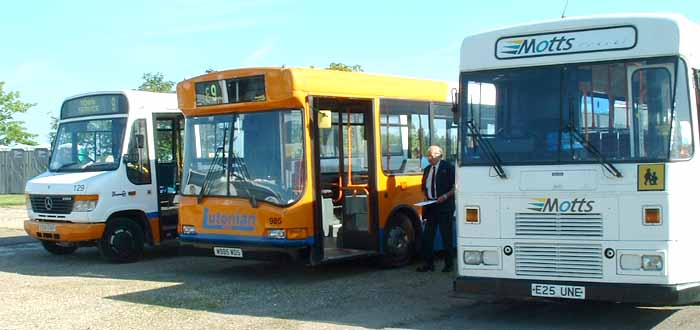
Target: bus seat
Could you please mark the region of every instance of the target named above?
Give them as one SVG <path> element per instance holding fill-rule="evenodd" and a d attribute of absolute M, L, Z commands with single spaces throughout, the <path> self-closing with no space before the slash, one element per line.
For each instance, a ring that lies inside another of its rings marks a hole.
<path fill-rule="evenodd" d="M 176 182 L 177 164 L 173 163 L 157 163 L 156 168 L 156 176 L 158 187 L 159 194 L 172 194 L 176 193 Z"/>
<path fill-rule="evenodd" d="M 613 132 L 603 132 L 601 140 L 601 153 L 607 156 L 612 155 L 616 155 L 618 146 L 617 134 Z"/>

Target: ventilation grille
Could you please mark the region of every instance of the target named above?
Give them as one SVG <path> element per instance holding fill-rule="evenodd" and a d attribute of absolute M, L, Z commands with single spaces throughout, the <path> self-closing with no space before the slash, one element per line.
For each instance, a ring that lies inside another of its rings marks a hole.
<path fill-rule="evenodd" d="M 69 214 L 72 212 L 74 200 L 72 196 L 60 195 L 30 195 L 30 200 L 33 211 L 37 213 L 60 214 Z"/>
<path fill-rule="evenodd" d="M 539 276 L 573 278 L 602 278 L 603 274 L 602 265 L 602 245 L 582 244 L 556 243 L 515 243 L 515 252 L 516 274 L 523 276 Z"/>
<path fill-rule="evenodd" d="M 520 237 L 535 236 L 560 237 L 571 238 L 603 238 L 603 226 L 602 215 L 599 213 L 588 213 L 576 214 L 568 213 L 564 214 L 560 213 L 515 213 L 515 234 Z"/>

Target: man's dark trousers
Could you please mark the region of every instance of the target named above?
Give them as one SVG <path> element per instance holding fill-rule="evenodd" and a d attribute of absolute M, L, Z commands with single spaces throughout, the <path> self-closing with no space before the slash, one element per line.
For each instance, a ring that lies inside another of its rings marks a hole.
<path fill-rule="evenodd" d="M 426 222 L 423 234 L 423 240 L 422 244 L 423 256 L 425 264 L 430 266 L 434 266 L 434 252 L 433 248 L 436 231 L 439 227 L 445 253 L 445 267 L 451 267 L 453 262 L 453 258 L 452 254 L 453 250 L 453 209 L 438 207 L 435 203 L 424 207 L 423 214 Z"/>

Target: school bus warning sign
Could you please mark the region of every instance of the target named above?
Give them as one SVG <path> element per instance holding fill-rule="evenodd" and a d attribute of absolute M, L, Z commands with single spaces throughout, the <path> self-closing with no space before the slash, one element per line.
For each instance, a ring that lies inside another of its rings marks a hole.
<path fill-rule="evenodd" d="M 639 164 L 638 167 L 638 191 L 661 191 L 665 190 L 665 164 Z"/>

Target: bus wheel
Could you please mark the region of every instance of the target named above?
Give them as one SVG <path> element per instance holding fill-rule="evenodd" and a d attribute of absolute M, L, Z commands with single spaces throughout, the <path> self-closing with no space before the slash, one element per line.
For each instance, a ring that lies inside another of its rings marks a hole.
<path fill-rule="evenodd" d="M 408 264 L 412 258 L 415 250 L 415 232 L 408 216 L 399 213 L 390 219 L 389 224 L 385 229 L 384 240 L 384 253 L 382 257 L 382 265 L 388 267 L 396 267 Z"/>
<path fill-rule="evenodd" d="M 98 245 L 101 255 L 106 259 L 113 262 L 133 262 L 138 260 L 142 256 L 144 247 L 144 234 L 142 229 L 132 220 L 125 218 L 117 218 L 109 222 L 107 226 L 104 234 Z"/>
<path fill-rule="evenodd" d="M 41 241 L 42 245 L 44 249 L 52 254 L 57 255 L 66 255 L 71 254 L 77 250 L 78 246 L 74 244 L 63 243 L 59 243 L 50 241 Z"/>

